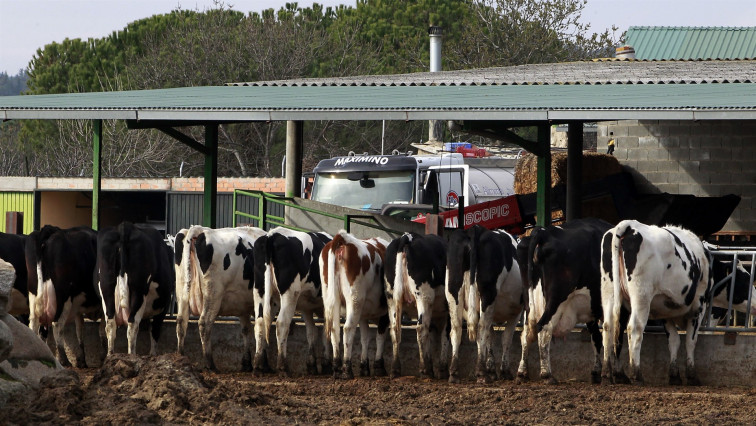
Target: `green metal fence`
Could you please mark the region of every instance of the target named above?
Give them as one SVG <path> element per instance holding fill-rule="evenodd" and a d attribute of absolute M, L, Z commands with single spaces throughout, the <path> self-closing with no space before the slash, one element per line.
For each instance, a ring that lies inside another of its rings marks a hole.
<path fill-rule="evenodd" d="M 238 218 L 251 219 L 257 227 L 267 230 L 279 226 L 304 232 L 321 230 L 304 229 L 286 223 L 285 217 L 272 213 L 273 206 L 296 209 L 305 212 L 343 221 L 343 228 L 350 233 L 352 225 L 356 224 L 383 231 L 401 233 L 400 231 L 386 227 L 376 222 L 374 216 L 363 214 L 354 214 L 340 215 L 326 212 L 294 204 L 292 197 L 280 196 L 260 191 L 237 190 L 233 194 L 233 227 L 238 226 Z M 241 205 L 238 201 L 239 196 L 256 198 L 258 205 L 256 214 L 250 213 L 238 210 L 237 206 Z M 275 209 L 280 211 L 283 209 Z"/>

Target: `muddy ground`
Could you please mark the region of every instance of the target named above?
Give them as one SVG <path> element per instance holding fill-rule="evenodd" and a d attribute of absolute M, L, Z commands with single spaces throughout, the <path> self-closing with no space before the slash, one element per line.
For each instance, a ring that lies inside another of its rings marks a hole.
<path fill-rule="evenodd" d="M 294 423 L 319 424 L 345 423 L 350 424 L 460 424 L 483 423 L 512 424 L 739 424 L 756 424 L 756 387 L 660 387 L 625 385 L 602 386 L 585 383 L 568 383 L 550 385 L 534 382 L 518 385 L 511 382 L 500 382 L 490 385 L 479 385 L 471 381 L 453 386 L 444 381 L 404 377 L 392 380 L 387 378 L 358 378 L 347 381 L 335 381 L 329 377 L 281 378 L 275 375 L 256 377 L 248 373 L 217 374 L 196 369 L 187 358 L 172 354 L 152 358 L 118 354 L 108 358 L 102 368 L 71 370 L 58 377 L 44 381 L 38 395 L 30 395 L 27 401 L 15 401 L 5 408 L 4 418 L 11 424 L 288 424 Z"/>

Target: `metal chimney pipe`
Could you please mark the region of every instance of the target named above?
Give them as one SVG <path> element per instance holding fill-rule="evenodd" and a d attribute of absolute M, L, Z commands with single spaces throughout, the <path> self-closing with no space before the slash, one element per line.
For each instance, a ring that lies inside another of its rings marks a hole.
<path fill-rule="evenodd" d="M 430 38 L 430 72 L 436 72 L 441 71 L 441 65 L 442 31 L 442 27 L 436 26 L 431 26 L 428 31 Z"/>
<path fill-rule="evenodd" d="M 439 72 L 442 68 L 441 55 L 443 27 L 435 26 L 431 26 L 428 30 L 430 41 L 430 72 Z M 429 120 L 429 142 L 439 142 L 443 136 L 443 122 L 435 120 Z"/>

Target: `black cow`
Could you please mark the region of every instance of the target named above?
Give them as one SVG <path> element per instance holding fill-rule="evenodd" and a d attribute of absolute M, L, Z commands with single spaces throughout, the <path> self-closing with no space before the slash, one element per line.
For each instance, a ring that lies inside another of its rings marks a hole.
<path fill-rule="evenodd" d="M 445 297 L 444 284 L 447 245 L 446 240 L 436 235 L 422 235 L 415 233 L 406 233 L 390 243 L 386 250 L 384 268 L 385 292 L 388 303 L 391 335 L 393 343 L 393 355 L 391 371 L 392 377 L 400 375 L 399 348 L 401 340 L 401 325 L 403 310 L 406 309 L 409 318 L 417 318 L 417 337 L 419 353 L 421 377 L 433 377 L 433 373 L 430 339 L 430 332 L 432 328 L 439 334 L 442 344 L 440 360 L 440 375 L 447 375 L 448 339 L 445 330 L 448 319 L 448 304 Z"/>
<path fill-rule="evenodd" d="M 30 319 L 29 327 L 37 333 L 40 326 L 52 326 L 57 350 L 57 356 L 63 366 L 70 366 L 62 338 L 63 329 L 68 321 L 75 319 L 79 346 L 76 356 L 76 367 L 86 367 L 83 345 L 83 316 L 88 315 L 93 318 L 101 316 L 101 304 L 93 282 L 96 259 L 97 233 L 89 227 L 78 227 L 67 229 L 47 225 L 40 230 L 32 232 L 28 237 L 25 248 L 28 276 L 29 281 L 35 280 L 29 287 Z"/>
<path fill-rule="evenodd" d="M 738 265 L 734 272 L 734 284 L 732 281 L 732 261 L 714 260 L 711 265 L 712 274 L 714 285 L 711 296 L 712 314 L 715 319 L 720 320 L 724 319 L 731 297 L 733 311 L 747 313 L 749 310 L 752 318 L 756 317 L 756 293 L 752 295 L 749 303 L 749 292 L 753 287 L 753 283 L 749 272 L 745 270 L 742 266 Z"/>
<path fill-rule="evenodd" d="M 108 342 L 107 355 L 114 353 L 117 326 L 127 325 L 128 354 L 136 354 L 136 340 L 140 322 L 144 319 L 151 319 L 151 355 L 157 355 L 157 343 L 175 285 L 175 279 L 172 261 L 172 251 L 164 241 L 159 231 L 152 227 L 123 222 L 116 228 L 108 228 L 99 232 L 97 259 L 98 289 L 102 298 L 102 305 L 105 317 Z"/>
<path fill-rule="evenodd" d="M 469 340 L 478 342 L 478 357 L 476 367 L 476 375 L 479 381 L 490 381 L 496 377 L 496 368 L 493 360 L 490 340 L 493 323 L 506 324 L 502 339 L 502 357 L 500 370 L 501 378 L 511 379 L 509 367 L 509 349 L 515 328 L 523 309 L 523 288 L 518 264 L 515 260 L 516 240 L 504 231 L 491 231 L 477 225 L 465 230 L 459 230 L 453 233 L 450 240 L 447 256 L 446 287 L 446 296 L 449 307 L 451 330 L 452 356 L 449 369 L 449 381 L 453 383 L 459 382 L 458 369 L 462 319 L 466 315 Z"/>
<path fill-rule="evenodd" d="M 26 262 L 24 249 L 25 250 L 26 235 L 8 234 L 0 232 L 0 258 L 13 266 L 16 276 L 11 294 L 10 302 L 8 308 L 8 314 L 15 316 L 23 316 L 28 315 L 29 311 Z"/>
<path fill-rule="evenodd" d="M 273 298 L 280 298 L 280 306 L 276 321 L 276 332 L 278 353 L 277 368 L 280 374 L 288 374 L 288 365 L 286 359 L 289 330 L 295 311 L 301 312 L 307 329 L 308 353 L 306 364 L 308 373 L 317 374 L 316 336 L 317 332 L 314 322 L 313 313 L 323 314 L 323 299 L 319 263 L 319 257 L 323 247 L 333 238 L 325 233 L 303 232 L 277 227 L 258 240 L 255 246 L 255 269 L 264 272 L 255 274 L 254 290 L 256 353 L 254 359 L 254 368 L 256 372 L 262 371 L 271 322 L 273 315 Z M 321 372 L 325 373 L 330 371 L 329 361 L 324 357 L 321 361 Z M 264 250 L 265 256 L 259 255 Z"/>
<path fill-rule="evenodd" d="M 609 223 L 599 219 L 588 218 L 570 221 L 561 225 L 535 229 L 531 234 L 528 246 L 528 311 L 526 317 L 526 342 L 531 343 L 538 337 L 541 362 L 540 377 L 549 383 L 557 383 L 552 375 L 550 361 L 550 344 L 552 336 L 563 337 L 572 331 L 576 323 L 585 323 L 591 335 L 595 356 L 591 377 L 594 383 L 601 382 L 601 352 L 603 344 L 598 322 L 603 318 L 601 291 L 601 247 L 603 234 L 612 227 Z M 617 365 L 615 381 L 626 381 L 625 375 Z M 527 373 L 522 362 L 517 376 L 526 380 Z"/>

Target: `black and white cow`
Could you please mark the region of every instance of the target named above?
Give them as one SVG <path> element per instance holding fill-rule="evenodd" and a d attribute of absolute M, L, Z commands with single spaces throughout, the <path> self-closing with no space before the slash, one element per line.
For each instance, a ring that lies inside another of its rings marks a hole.
<path fill-rule="evenodd" d="M 29 285 L 30 328 L 38 333 L 40 325 L 52 328 L 57 351 L 57 356 L 62 365 L 70 366 L 62 337 L 65 326 L 70 320 L 75 320 L 78 343 L 76 354 L 76 367 L 86 367 L 83 345 L 83 327 L 84 315 L 92 318 L 101 317 L 102 307 L 94 285 L 94 274 L 96 259 L 97 233 L 89 227 L 81 227 L 62 229 L 47 224 L 41 230 L 32 232 L 28 237 L 25 248 L 27 268 L 29 280 L 36 279 L 35 283 Z"/>
<path fill-rule="evenodd" d="M 164 241 L 159 231 L 152 227 L 123 222 L 116 228 L 103 229 L 98 234 L 97 260 L 98 288 L 102 301 L 108 341 L 107 355 L 114 353 L 117 326 L 127 325 L 128 354 L 136 354 L 136 341 L 140 323 L 143 319 L 151 321 L 151 344 L 150 355 L 157 356 L 157 344 L 175 285 L 175 276 L 172 259 L 172 251 Z"/>
<path fill-rule="evenodd" d="M 497 375 L 490 342 L 493 323 L 506 324 L 502 337 L 502 357 L 500 369 L 501 378 L 508 379 L 512 377 L 509 366 L 509 349 L 516 326 L 523 309 L 523 288 L 518 264 L 515 259 L 516 241 L 512 236 L 503 231 L 491 231 L 477 225 L 465 230 L 453 232 L 448 247 L 446 273 L 446 297 L 448 302 L 451 327 L 450 338 L 452 346 L 452 356 L 449 368 L 449 382 L 456 383 L 460 381 L 458 370 L 462 323 L 463 318 L 466 314 L 468 335 L 471 341 L 477 342 L 478 352 L 476 367 L 476 375 L 479 381 L 492 381 Z"/>
<path fill-rule="evenodd" d="M 391 370 L 392 378 L 400 375 L 399 349 L 401 341 L 402 314 L 406 313 L 408 317 L 417 319 L 416 329 L 420 364 L 419 368 L 421 377 L 434 377 L 430 336 L 432 328 L 438 333 L 441 342 L 440 373 L 444 377 L 448 372 L 448 337 L 445 331 L 448 320 L 448 305 L 445 294 L 445 278 L 447 241 L 438 235 L 423 235 L 415 233 L 406 233 L 391 242 L 386 249 L 384 275 L 385 279 L 384 284 L 388 305 L 391 335 L 393 343 L 393 356 Z"/>
<path fill-rule="evenodd" d="M 739 263 L 733 272 L 733 261 L 729 261 L 721 260 L 717 257 L 711 264 L 711 271 L 713 282 L 711 298 L 712 312 L 714 319 L 724 321 L 731 297 L 732 299 L 732 311 L 745 313 L 750 311 L 751 318 L 756 318 L 756 292 L 753 291 L 753 284 L 750 273 L 742 267 Z M 754 292 L 751 296 L 749 305 L 749 291 Z"/>
<path fill-rule="evenodd" d="M 189 314 L 199 315 L 198 325 L 206 367 L 213 370 L 217 369 L 213 360 L 211 334 L 212 326 L 218 315 L 238 317 L 242 328 L 244 352 L 242 358 L 242 370 L 251 370 L 251 348 L 253 336 L 250 317 L 254 310 L 253 285 L 253 248 L 256 240 L 266 234 L 264 230 L 246 226 L 234 228 L 211 229 L 200 226 L 192 226 L 187 232 L 180 244 L 183 248 L 181 263 L 184 283 L 177 283 L 176 290 L 178 306 L 177 321 L 177 335 L 180 344 L 183 344 Z M 178 347 L 180 353 L 184 348 Z"/>
<path fill-rule="evenodd" d="M 591 377 L 593 383 L 601 382 L 601 360 L 602 338 L 598 323 L 604 316 L 601 301 L 601 244 L 604 233 L 611 228 L 611 224 L 599 219 L 588 218 L 569 221 L 561 225 L 534 229 L 528 240 L 528 307 L 526 317 L 523 344 L 527 346 L 537 338 L 540 356 L 540 377 L 548 383 L 557 383 L 552 374 L 550 359 L 550 348 L 552 337 L 562 337 L 571 332 L 577 323 L 585 323 L 590 333 L 595 356 Z M 518 369 L 518 379 L 527 380 L 526 364 L 523 358 Z M 619 368 L 614 373 L 617 381 L 624 381 L 624 373 Z"/>
<path fill-rule="evenodd" d="M 278 355 L 277 368 L 280 374 L 288 374 L 287 351 L 287 340 L 292 319 L 296 310 L 300 312 L 305 321 L 308 344 L 308 354 L 306 364 L 308 373 L 317 374 L 316 338 L 318 333 L 314 321 L 313 314 L 322 315 L 323 305 L 322 290 L 319 263 L 319 257 L 323 248 L 332 238 L 326 233 L 302 232 L 277 226 L 261 239 L 260 244 L 264 242 L 265 262 L 262 282 L 255 281 L 255 293 L 256 339 L 255 370 L 260 372 L 263 368 L 264 357 L 273 315 L 273 301 L 277 298 L 280 302 L 279 312 L 276 319 L 276 331 Z M 324 372 L 331 368 L 324 357 L 321 361 Z M 262 247 L 255 247 L 255 254 L 264 251 Z M 255 265 L 255 269 L 264 267 Z"/>
<path fill-rule="evenodd" d="M 352 379 L 354 376 L 352 368 L 352 354 L 354 334 L 359 323 L 361 343 L 360 376 L 370 376 L 368 352 L 370 330 L 368 326 L 369 321 L 377 322 L 376 351 L 374 365 L 375 375 L 386 375 L 383 358 L 385 341 L 389 323 L 387 302 L 383 287 L 383 264 L 387 241 L 381 238 L 359 239 L 343 230 L 326 244 L 321 252 L 319 263 L 323 292 L 325 335 L 331 339 L 333 354 L 333 368 L 334 378 Z M 344 319 L 343 332 L 344 336 L 343 365 L 340 347 L 340 323 L 342 308 L 344 308 Z"/>
<path fill-rule="evenodd" d="M 8 313 L 14 316 L 29 315 L 27 275 L 25 256 L 25 251 L 26 235 L 10 234 L 0 232 L 0 259 L 4 260 L 12 265 L 15 271 L 15 279 L 9 302 Z"/>
<path fill-rule="evenodd" d="M 622 305 L 631 311 L 627 329 L 629 345 L 630 375 L 635 380 L 641 382 L 640 352 L 645 325 L 649 319 L 665 320 L 665 328 L 668 335 L 670 353 L 669 376 L 670 384 L 682 384 L 676 360 L 680 342 L 677 326 L 686 330 L 685 340 L 687 356 L 686 370 L 687 384 L 692 385 L 699 384 L 694 365 L 694 350 L 710 291 L 710 254 L 698 237 L 690 231 L 674 226 L 661 227 L 646 225 L 633 220 L 624 220 L 605 234 L 602 255 L 606 261 L 602 262 L 602 302 L 605 308 L 604 339 L 605 352 L 604 365 L 605 373 L 611 366 L 610 356 L 620 337 L 621 326 L 618 319 Z"/>

